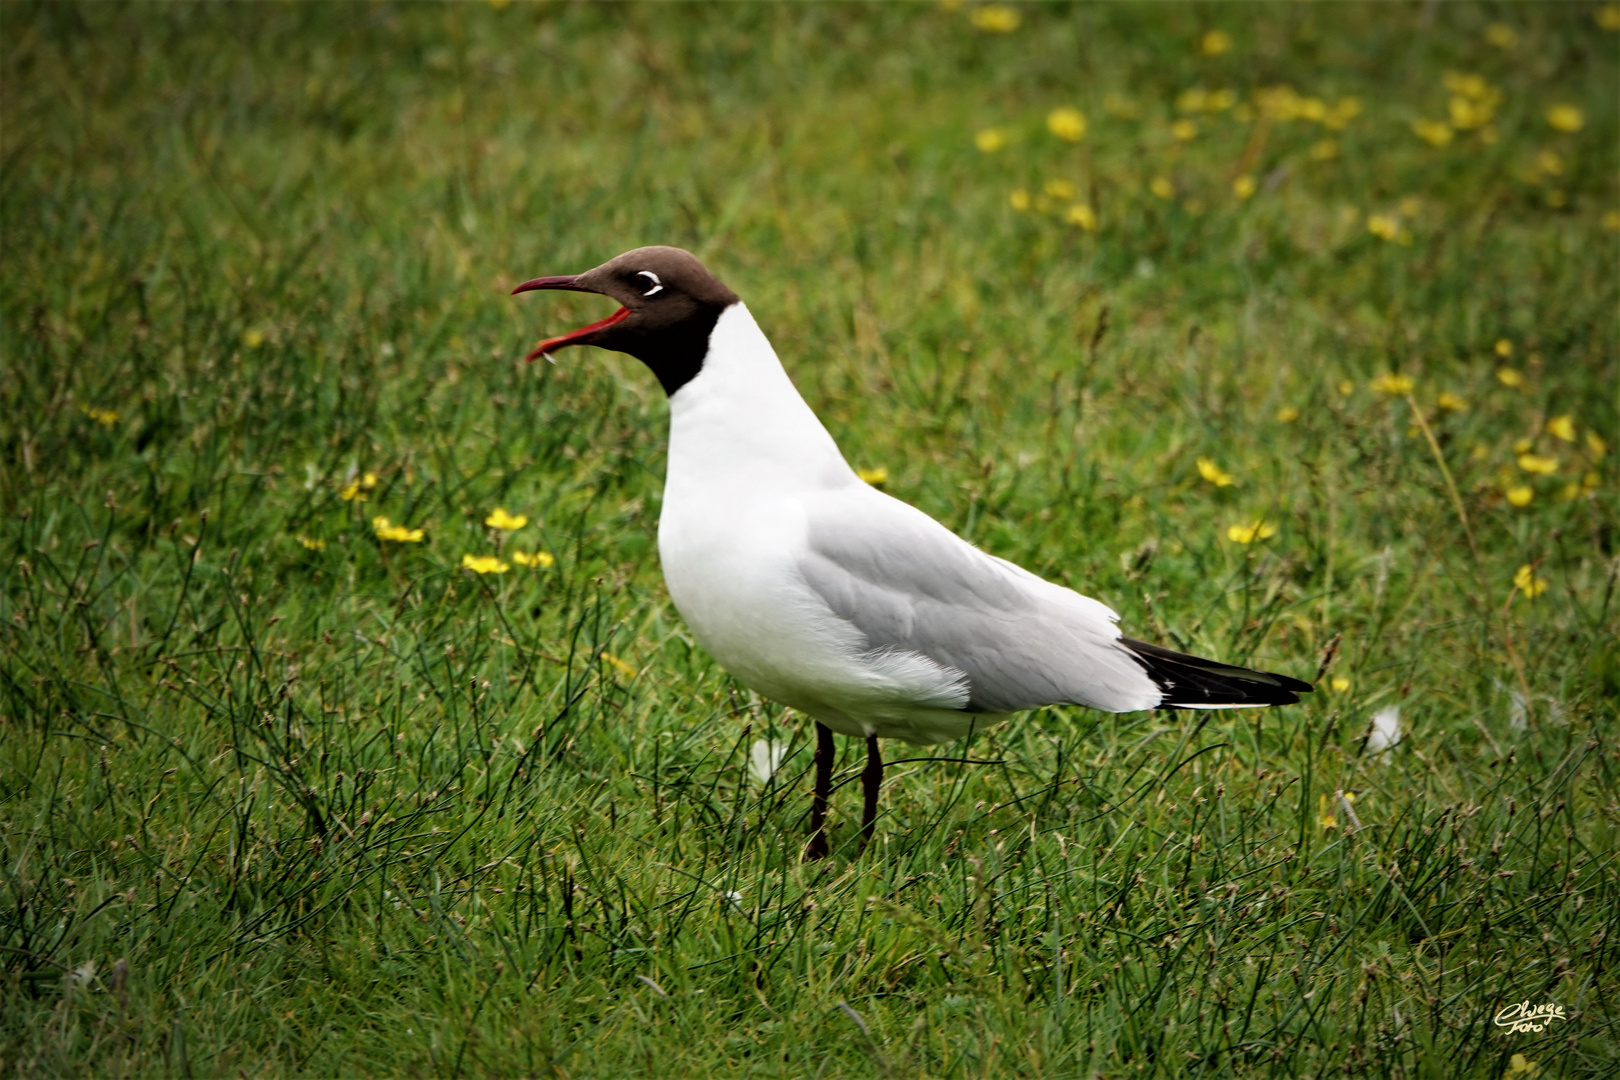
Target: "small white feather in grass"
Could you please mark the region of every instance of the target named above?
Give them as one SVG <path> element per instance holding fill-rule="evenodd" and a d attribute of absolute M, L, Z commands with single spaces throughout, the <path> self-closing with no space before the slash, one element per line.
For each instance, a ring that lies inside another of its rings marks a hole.
<path fill-rule="evenodd" d="M 750 751 L 749 772 L 755 781 L 762 786 L 768 783 L 785 758 L 787 751 L 786 745 L 772 740 L 761 739 L 754 742 Z"/>
<path fill-rule="evenodd" d="M 1510 708 L 1509 712 L 1510 728 L 1515 732 L 1522 733 L 1528 729 L 1528 714 L 1526 698 L 1520 690 L 1513 690 L 1510 694 Z"/>
<path fill-rule="evenodd" d="M 1367 738 L 1366 751 L 1369 755 L 1382 753 L 1387 757 L 1390 750 L 1402 740 L 1400 725 L 1400 706 L 1387 706 L 1374 714 L 1371 721 L 1371 730 Z"/>

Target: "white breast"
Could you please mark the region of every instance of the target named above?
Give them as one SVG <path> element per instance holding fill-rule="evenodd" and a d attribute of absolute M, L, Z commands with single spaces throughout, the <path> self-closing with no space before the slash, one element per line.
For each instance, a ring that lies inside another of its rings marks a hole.
<path fill-rule="evenodd" d="M 921 657 L 865 655 L 866 643 L 854 628 L 834 615 L 800 578 L 796 563 L 805 546 L 804 496 L 846 490 L 853 496 L 868 490 L 844 460 L 828 432 L 796 391 L 765 336 L 740 302 L 719 317 L 702 370 L 671 398 L 671 432 L 659 545 L 665 578 L 674 603 L 697 638 L 732 675 L 759 693 L 805 712 L 847 735 L 879 733 L 928 742 L 960 735 L 974 719 L 954 710 L 967 698 L 954 675 Z"/>

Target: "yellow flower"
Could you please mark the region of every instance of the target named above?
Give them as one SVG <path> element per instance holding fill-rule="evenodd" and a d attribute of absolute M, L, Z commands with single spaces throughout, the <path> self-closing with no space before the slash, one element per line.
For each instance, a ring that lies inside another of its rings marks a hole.
<path fill-rule="evenodd" d="M 1489 85 L 1484 78 L 1478 75 L 1447 73 L 1443 80 L 1446 87 L 1452 94 L 1447 105 L 1451 126 L 1459 131 L 1482 128 L 1490 121 L 1496 107 L 1501 103 L 1502 95 L 1500 90 Z"/>
<path fill-rule="evenodd" d="M 1515 507 L 1522 508 L 1530 504 L 1533 498 L 1533 491 L 1529 486 L 1521 485 L 1508 487 L 1505 492 L 1505 496 L 1508 502 Z"/>
<path fill-rule="evenodd" d="M 1076 194 L 1076 187 L 1071 181 L 1060 179 L 1051 179 L 1046 181 L 1043 187 L 1044 193 L 1056 199 L 1070 200 L 1074 199 Z"/>
<path fill-rule="evenodd" d="M 1397 219 L 1392 216 L 1383 214 L 1371 214 L 1367 220 L 1367 228 L 1369 232 L 1378 237 L 1387 241 L 1393 241 L 1398 237 L 1400 229 Z"/>
<path fill-rule="evenodd" d="M 1335 692 L 1344 692 L 1350 689 L 1351 685 L 1351 680 L 1343 676 L 1333 676 L 1329 682 L 1330 689 Z"/>
<path fill-rule="evenodd" d="M 1598 435 L 1589 429 L 1585 435 L 1585 442 L 1595 461 L 1600 460 L 1606 455 L 1607 443 Z"/>
<path fill-rule="evenodd" d="M 470 554 L 463 554 L 461 566 L 478 574 L 503 573 L 509 569 L 508 564 L 493 556 L 474 556 Z"/>
<path fill-rule="evenodd" d="M 1219 467 L 1217 463 L 1210 458 L 1199 457 L 1195 463 L 1202 478 L 1218 487 L 1233 486 L 1235 482 L 1234 478 Z"/>
<path fill-rule="evenodd" d="M 305 548 L 312 551 L 320 551 L 325 549 L 327 545 L 325 540 L 316 538 L 312 538 L 305 536 L 300 536 L 296 538 L 300 544 Z"/>
<path fill-rule="evenodd" d="M 1292 87 L 1284 85 L 1274 87 L 1257 89 L 1254 94 L 1255 102 L 1264 114 L 1280 121 L 1287 121 L 1299 118 L 1303 99 Z"/>
<path fill-rule="evenodd" d="M 1104 98 L 1103 107 L 1109 113 L 1122 119 L 1139 119 L 1141 112 L 1139 105 L 1133 101 L 1115 92 L 1108 92 Z"/>
<path fill-rule="evenodd" d="M 1546 430 L 1560 440 L 1565 442 L 1572 443 L 1576 441 L 1576 431 L 1572 415 L 1564 414 L 1548 420 L 1546 424 Z"/>
<path fill-rule="evenodd" d="M 1193 139 L 1198 133 L 1198 126 L 1193 120 L 1182 118 L 1172 123 L 1170 130 L 1173 137 L 1180 141 L 1187 141 Z"/>
<path fill-rule="evenodd" d="M 1343 130 L 1351 119 L 1358 115 L 1362 110 L 1362 101 L 1357 97 L 1352 96 L 1340 99 L 1331 107 L 1327 111 L 1321 122 L 1330 130 Z"/>
<path fill-rule="evenodd" d="M 1006 144 L 1007 140 L 1004 132 L 996 128 L 986 128 L 978 132 L 975 136 L 975 144 L 980 151 L 986 153 L 994 153 L 1002 149 Z"/>
<path fill-rule="evenodd" d="M 1527 1060 L 1521 1052 L 1512 1055 L 1508 1068 L 1504 1071 L 1503 1080 L 1529 1080 L 1540 1073 L 1539 1064 Z"/>
<path fill-rule="evenodd" d="M 1318 821 L 1321 828 L 1325 831 L 1330 831 L 1337 828 L 1337 823 L 1333 811 L 1335 807 L 1330 802 L 1330 796 L 1323 794 L 1319 796 L 1319 806 Z"/>
<path fill-rule="evenodd" d="M 1233 180 L 1232 189 L 1234 196 L 1240 200 L 1246 200 L 1252 197 L 1257 189 L 1257 184 L 1253 176 L 1249 174 L 1242 174 Z"/>
<path fill-rule="evenodd" d="M 250 329 L 241 334 L 241 342 L 246 348 L 255 349 L 262 345 L 265 340 L 265 336 L 262 331 L 255 329 Z"/>
<path fill-rule="evenodd" d="M 1077 109 L 1065 106 L 1051 110 L 1047 118 L 1047 125 L 1052 134 L 1065 141 L 1078 142 L 1084 137 L 1087 129 L 1087 118 Z"/>
<path fill-rule="evenodd" d="M 1336 829 L 1337 825 L 1334 812 L 1338 807 L 1338 801 L 1339 795 L 1330 795 L 1324 794 L 1319 796 L 1319 807 L 1318 822 L 1325 831 Z M 1343 792 L 1342 797 L 1347 804 L 1353 805 L 1356 800 L 1356 792 Z"/>
<path fill-rule="evenodd" d="M 1396 396 L 1410 393 L 1414 388 L 1415 382 L 1410 376 L 1395 374 L 1384 374 L 1371 381 L 1369 388 L 1375 392 Z"/>
<path fill-rule="evenodd" d="M 486 518 L 484 522 L 486 526 L 505 531 L 511 531 L 523 528 L 528 522 L 527 515 L 511 515 L 502 508 L 496 507 Z"/>
<path fill-rule="evenodd" d="M 1454 136 L 1454 131 L 1450 125 L 1442 121 L 1435 121 L 1421 118 L 1413 121 L 1411 125 L 1413 132 L 1426 142 L 1435 147 L 1443 147 L 1449 144 Z"/>
<path fill-rule="evenodd" d="M 1535 159 L 1535 167 L 1538 172 L 1550 176 L 1556 176 L 1564 174 L 1565 169 L 1565 163 L 1559 154 L 1551 150 L 1542 150 Z"/>
<path fill-rule="evenodd" d="M 635 668 L 621 658 L 603 651 L 600 655 L 602 660 L 611 665 L 627 678 L 633 679 L 637 673 Z"/>
<path fill-rule="evenodd" d="M 551 567 L 555 561 L 554 557 L 549 553 L 542 551 L 537 551 L 531 555 L 520 551 L 512 551 L 512 561 L 521 566 L 543 569 Z"/>
<path fill-rule="evenodd" d="M 997 4 L 992 4 L 975 9 L 970 16 L 970 21 L 975 28 L 985 32 L 1004 34 L 1014 32 L 1021 25 L 1021 16 L 1017 10 L 1008 6 Z"/>
<path fill-rule="evenodd" d="M 1328 109 L 1326 104 L 1322 99 L 1314 97 L 1306 97 L 1299 100 L 1299 114 L 1302 119 L 1314 122 L 1324 122 L 1328 114 Z"/>
<path fill-rule="evenodd" d="M 1620 232 L 1620 210 L 1608 210 L 1603 214 L 1602 221 L 1602 227 L 1606 230 L 1612 232 Z"/>
<path fill-rule="evenodd" d="M 1335 159 L 1339 156 L 1339 144 L 1336 139 L 1328 138 L 1316 142 L 1309 148 L 1308 153 L 1309 158 L 1314 161 L 1327 161 Z"/>
<path fill-rule="evenodd" d="M 1546 590 L 1548 586 L 1545 580 L 1535 576 L 1533 568 L 1530 564 L 1524 564 L 1517 571 L 1513 579 L 1514 587 L 1528 599 L 1534 599 Z"/>
<path fill-rule="evenodd" d="M 1162 200 L 1171 200 L 1174 195 L 1174 188 L 1169 178 L 1158 176 L 1152 179 L 1149 185 L 1149 189 L 1152 194 Z"/>
<path fill-rule="evenodd" d="M 1068 208 L 1065 217 L 1068 222 L 1078 226 L 1086 231 L 1095 231 L 1098 227 L 1098 219 L 1096 213 L 1089 205 L 1082 203 L 1075 203 Z"/>
<path fill-rule="evenodd" d="M 1446 89 L 1454 94 L 1478 100 L 1488 100 L 1494 92 L 1485 79 L 1481 75 L 1450 72 L 1446 72 L 1441 80 Z"/>
<path fill-rule="evenodd" d="M 889 472 L 887 468 L 882 466 L 867 468 L 858 468 L 856 472 L 859 479 L 873 486 L 881 486 L 889 480 Z"/>
<path fill-rule="evenodd" d="M 1559 465 L 1557 459 L 1527 453 L 1519 456 L 1518 461 L 1519 468 L 1527 472 L 1538 475 L 1550 475 L 1557 472 Z"/>
<path fill-rule="evenodd" d="M 1599 9 L 1594 16 L 1597 25 L 1602 29 L 1613 31 L 1620 30 L 1620 4 L 1610 3 Z"/>
<path fill-rule="evenodd" d="M 1546 119 L 1550 126 L 1559 131 L 1569 133 L 1577 132 L 1583 128 L 1585 122 L 1583 112 L 1578 107 L 1567 104 L 1557 104 L 1548 108 L 1546 112 Z"/>
<path fill-rule="evenodd" d="M 1300 414 L 1299 410 L 1295 407 L 1291 406 L 1284 406 L 1277 411 L 1276 416 L 1276 420 L 1281 423 L 1287 424 L 1292 423 L 1297 420 Z"/>
<path fill-rule="evenodd" d="M 1451 126 L 1457 130 L 1470 130 L 1484 127 L 1492 118 L 1493 110 L 1489 105 L 1460 96 L 1452 96 L 1448 103 L 1448 113 Z"/>
<path fill-rule="evenodd" d="M 1441 391 L 1437 401 L 1438 407 L 1447 411 L 1461 411 L 1466 408 L 1466 401 L 1459 396 L 1448 391 Z"/>
<path fill-rule="evenodd" d="M 1512 445 L 1513 451 L 1516 455 L 1529 453 L 1532 449 L 1534 444 L 1532 440 L 1528 438 L 1521 438 L 1514 441 Z"/>
<path fill-rule="evenodd" d="M 1484 32 L 1484 37 L 1488 43 L 1500 49 L 1507 50 L 1514 48 L 1517 42 L 1517 34 L 1511 27 L 1504 23 L 1496 22 L 1487 26 Z"/>
<path fill-rule="evenodd" d="M 1224 88 L 1211 92 L 1208 96 L 1205 106 L 1206 111 L 1213 112 L 1221 112 L 1233 107 L 1237 100 L 1237 95 L 1233 90 Z"/>
<path fill-rule="evenodd" d="M 1514 346 L 1510 340 L 1503 338 L 1496 341 L 1494 345 L 1494 351 L 1496 355 L 1505 359 L 1511 357 L 1514 351 Z"/>
<path fill-rule="evenodd" d="M 1239 524 L 1230 526 L 1227 532 L 1228 539 L 1233 542 L 1246 545 L 1268 538 L 1276 534 L 1276 527 L 1257 518 L 1252 524 L 1244 525 Z"/>
<path fill-rule="evenodd" d="M 1521 373 L 1514 369 L 1504 367 L 1496 370 L 1496 377 L 1501 384 L 1510 388 L 1521 388 L 1524 384 L 1524 379 Z"/>
<path fill-rule="evenodd" d="M 1232 39 L 1226 32 L 1219 30 L 1210 30 L 1200 38 L 1199 49 L 1205 56 L 1217 56 L 1225 53 L 1232 48 Z"/>
<path fill-rule="evenodd" d="M 1021 212 L 1030 210 L 1031 205 L 1031 198 L 1029 192 L 1023 189 L 1016 189 L 1009 195 L 1009 203 L 1013 209 Z"/>
<path fill-rule="evenodd" d="M 1341 381 L 1338 385 L 1338 391 L 1343 396 L 1348 396 L 1353 393 L 1355 384 L 1350 380 L 1346 379 Z"/>
<path fill-rule="evenodd" d="M 117 425 L 120 419 L 120 413 L 115 410 L 86 406 L 81 408 L 84 414 L 94 422 L 105 427 L 112 427 Z"/>
<path fill-rule="evenodd" d="M 420 543 L 423 539 L 423 530 L 392 525 L 389 518 L 382 516 L 376 516 L 372 522 L 374 532 L 378 539 L 399 542 Z"/>
<path fill-rule="evenodd" d="M 369 492 L 377 486 L 379 479 L 375 472 L 366 472 L 361 476 L 349 482 L 340 492 L 340 498 L 346 501 L 366 501 L 369 497 Z"/>
<path fill-rule="evenodd" d="M 1188 88 L 1179 94 L 1175 103 L 1175 108 L 1181 112 L 1200 112 L 1208 108 L 1209 98 L 1209 92 L 1202 87 Z"/>

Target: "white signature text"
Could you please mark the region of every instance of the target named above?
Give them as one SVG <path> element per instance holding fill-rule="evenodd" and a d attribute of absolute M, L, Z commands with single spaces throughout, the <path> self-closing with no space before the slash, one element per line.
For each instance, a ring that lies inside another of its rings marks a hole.
<path fill-rule="evenodd" d="M 1519 1003 L 1507 1006 L 1497 1012 L 1494 1019 L 1495 1024 L 1500 1027 L 1508 1028 L 1510 1033 L 1529 1032 L 1540 1032 L 1554 1020 L 1562 1021 L 1567 1019 L 1564 1007 L 1550 1003 L 1532 1007 L 1527 1000 Z"/>

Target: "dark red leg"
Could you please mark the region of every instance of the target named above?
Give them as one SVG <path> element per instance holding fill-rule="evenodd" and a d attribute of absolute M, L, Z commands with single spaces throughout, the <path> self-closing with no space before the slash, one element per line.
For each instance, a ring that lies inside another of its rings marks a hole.
<path fill-rule="evenodd" d="M 862 850 L 873 835 L 883 771 L 883 765 L 879 749 L 878 738 L 876 734 L 867 736 L 867 763 L 863 773 L 864 803 L 862 825 Z"/>
<path fill-rule="evenodd" d="M 835 745 L 831 729 L 816 721 L 817 746 L 814 757 L 815 773 L 811 823 L 811 837 L 802 858 L 806 861 L 820 860 L 829 854 L 829 844 L 825 829 L 825 822 L 830 794 L 835 753 Z"/>

